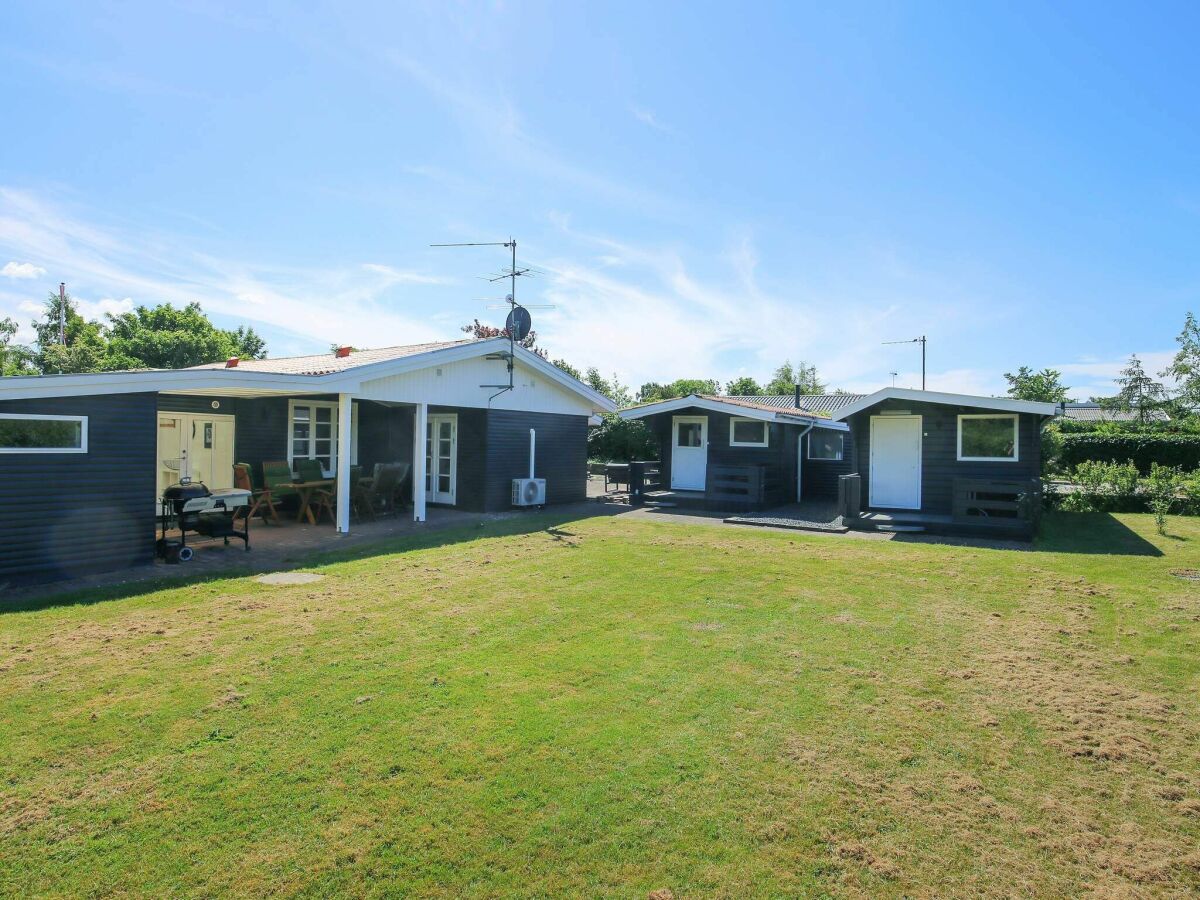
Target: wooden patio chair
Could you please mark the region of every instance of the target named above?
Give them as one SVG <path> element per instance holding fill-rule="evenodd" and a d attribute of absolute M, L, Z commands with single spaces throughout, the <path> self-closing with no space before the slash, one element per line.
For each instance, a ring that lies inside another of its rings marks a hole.
<path fill-rule="evenodd" d="M 272 522 L 279 525 L 279 517 L 272 498 L 272 492 L 270 488 L 264 487 L 255 488 L 252 481 L 250 464 L 238 463 L 233 466 L 234 486 L 240 489 L 251 491 L 251 505 L 242 509 L 245 519 L 253 517 L 257 512 L 265 523 Z"/>
<path fill-rule="evenodd" d="M 263 486 L 271 491 L 273 503 L 280 504 L 291 501 L 298 501 L 298 493 L 292 485 L 294 477 L 289 464 L 285 461 L 264 461 L 263 466 Z"/>
<path fill-rule="evenodd" d="M 375 476 L 369 486 L 360 485 L 357 495 L 357 502 L 361 509 L 367 511 L 372 519 L 378 514 L 395 515 L 397 508 L 395 496 L 402 480 L 407 473 L 408 464 L 381 464 L 376 467 Z"/>

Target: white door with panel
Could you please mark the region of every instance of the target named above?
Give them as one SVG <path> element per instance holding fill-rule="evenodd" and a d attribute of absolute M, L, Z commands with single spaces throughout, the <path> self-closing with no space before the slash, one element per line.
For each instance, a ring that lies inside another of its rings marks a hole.
<path fill-rule="evenodd" d="M 426 433 L 426 489 L 428 502 L 454 505 L 456 500 L 457 454 L 457 414 L 430 414 L 428 418 Z"/>
<path fill-rule="evenodd" d="M 204 482 L 210 489 L 233 488 L 233 474 L 235 439 L 235 425 L 233 416 L 165 412 L 158 415 L 158 497 L 169 486 L 186 477 L 195 482 Z"/>
<path fill-rule="evenodd" d="M 693 416 L 674 416 L 672 424 L 671 489 L 704 491 L 706 483 L 708 439 L 708 418 Z"/>
<path fill-rule="evenodd" d="M 874 507 L 901 509 L 921 509 L 921 469 L 923 426 L 921 416 L 872 416 L 870 422 L 870 505 Z"/>

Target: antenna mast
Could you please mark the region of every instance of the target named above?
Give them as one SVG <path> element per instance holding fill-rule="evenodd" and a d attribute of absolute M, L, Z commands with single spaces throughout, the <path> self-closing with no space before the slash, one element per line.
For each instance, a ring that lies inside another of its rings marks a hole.
<path fill-rule="evenodd" d="M 913 339 L 883 342 L 884 345 L 915 343 L 921 344 L 921 389 L 926 390 L 926 349 L 927 339 L 925 335 Z M 896 373 L 893 372 L 893 384 Z"/>
<path fill-rule="evenodd" d="M 506 331 L 510 344 L 509 352 L 497 358 L 505 358 L 508 375 L 508 384 L 480 385 L 486 388 L 498 388 L 499 390 L 489 398 L 489 404 L 497 395 L 514 390 L 514 364 L 516 343 L 525 338 L 529 331 L 530 320 L 527 312 L 516 303 L 516 278 L 530 274 L 530 268 L 518 269 L 516 253 L 517 243 L 511 236 L 507 242 L 496 242 L 434 243 L 430 247 L 463 247 L 500 246 L 511 250 L 511 269 L 487 280 L 493 282 L 510 279 L 510 292 L 506 299 L 510 311 L 506 321 Z M 523 329 L 519 338 L 516 331 Z"/>
<path fill-rule="evenodd" d="M 65 347 L 66 346 L 65 335 L 66 311 L 65 286 L 65 282 L 60 282 L 59 298 L 60 300 L 59 317 L 60 331 L 60 344 Z"/>

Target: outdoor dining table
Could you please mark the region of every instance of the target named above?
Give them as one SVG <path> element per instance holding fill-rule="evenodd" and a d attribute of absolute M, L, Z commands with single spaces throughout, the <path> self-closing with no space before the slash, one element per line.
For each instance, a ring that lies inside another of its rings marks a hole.
<path fill-rule="evenodd" d="M 317 525 L 317 520 L 311 508 L 311 500 L 313 493 L 319 489 L 330 487 L 336 484 L 336 479 L 322 479 L 307 481 L 293 481 L 290 486 L 296 490 L 300 500 L 297 521 L 302 521 L 306 516 L 310 524 Z"/>

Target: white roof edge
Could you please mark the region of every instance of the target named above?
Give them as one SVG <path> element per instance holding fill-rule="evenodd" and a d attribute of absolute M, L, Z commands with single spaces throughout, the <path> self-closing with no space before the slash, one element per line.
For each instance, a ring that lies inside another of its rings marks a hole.
<path fill-rule="evenodd" d="M 988 397 L 905 388 L 887 387 L 868 395 L 833 412 L 834 420 L 842 420 L 856 413 L 889 399 L 969 407 L 1010 412 L 1054 416 L 1058 409 L 1058 404 L 999 397 Z"/>
<path fill-rule="evenodd" d="M 501 337 L 452 346 L 354 367 L 340 372 L 312 375 L 259 372 L 234 368 L 170 369 L 62 375 L 10 376 L 0 378 L 0 399 L 36 399 L 60 396 L 81 396 L 112 393 L 164 392 L 185 393 L 189 390 L 261 390 L 265 392 L 316 393 L 357 392 L 364 381 L 492 353 L 509 341 Z M 617 409 L 613 402 L 531 351 L 518 347 L 519 359 L 545 376 L 588 400 L 598 411 L 613 412 Z"/>
<path fill-rule="evenodd" d="M 823 417 L 812 415 L 806 415 L 803 411 L 758 409 L 731 402 L 709 399 L 694 394 L 683 397 L 669 399 L 622 410 L 617 414 L 624 419 L 636 419 L 687 408 L 698 408 L 716 412 L 725 412 L 742 417 L 774 422 L 811 422 L 816 426 L 842 431 L 849 429 L 845 424 Z"/>

